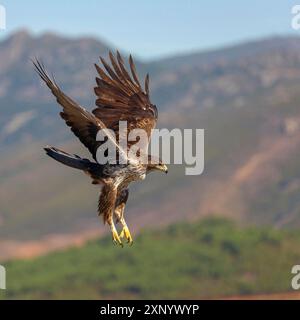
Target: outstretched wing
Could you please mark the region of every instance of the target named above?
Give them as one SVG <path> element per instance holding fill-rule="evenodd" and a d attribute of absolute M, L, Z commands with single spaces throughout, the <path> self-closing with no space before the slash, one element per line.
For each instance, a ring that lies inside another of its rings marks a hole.
<path fill-rule="evenodd" d="M 134 129 L 144 129 L 148 137 L 147 146 L 150 139 L 152 129 L 155 127 L 158 115 L 157 109 L 155 105 L 151 104 L 149 96 L 149 78 L 148 73 L 145 79 L 145 85 L 143 90 L 138 78 L 133 60 L 130 54 L 129 63 L 131 71 L 131 77 L 126 69 L 122 57 L 117 50 L 117 60 L 111 52 L 109 52 L 111 67 L 103 58 L 99 57 L 106 71 L 106 73 L 102 68 L 95 64 L 97 70 L 100 77 L 96 78 L 97 85 L 94 89 L 97 96 L 96 102 L 97 108 L 93 110 L 93 114 L 104 122 L 106 126 L 115 132 L 117 139 L 125 134 L 119 131 L 119 121 L 127 121 L 127 134 Z M 128 142 L 128 148 L 136 142 Z"/>
<path fill-rule="evenodd" d="M 59 114 L 65 121 L 72 131 L 92 154 L 94 159 L 96 160 L 96 155 L 97 149 L 101 143 L 96 141 L 96 135 L 100 129 L 106 129 L 105 124 L 98 118 L 94 114 L 90 113 L 70 98 L 61 90 L 57 84 L 54 79 L 52 81 L 45 70 L 44 66 L 37 60 L 33 62 L 37 72 L 42 79 L 50 89 L 53 94 L 56 98 L 58 103 L 63 107 L 63 111 Z"/>

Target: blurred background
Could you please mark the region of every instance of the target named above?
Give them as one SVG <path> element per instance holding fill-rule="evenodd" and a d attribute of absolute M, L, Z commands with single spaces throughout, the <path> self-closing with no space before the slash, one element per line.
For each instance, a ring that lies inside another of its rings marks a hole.
<path fill-rule="evenodd" d="M 210 1 L 154 1 L 146 3 L 137 0 L 112 2 L 89 0 L 80 2 L 0 0 L 6 11 L 7 29 L 0 31 L 0 262 L 7 270 L 7 290 L 0 292 L 1 299 L 70 299 L 191 298 L 300 298 L 299 294 L 291 288 L 291 269 L 300 259 L 300 32 L 291 27 L 293 1 L 253 1 L 249 3 L 233 0 L 217 4 Z M 185 176 L 183 166 L 171 166 L 168 176 L 152 174 L 143 183 L 132 186 L 126 214 L 135 242 L 132 247 L 116 248 L 97 215 L 98 187 L 92 185 L 84 174 L 60 165 L 46 156 L 42 148 L 48 143 L 69 152 L 89 156 L 59 117 L 60 108 L 34 72 L 30 58 L 39 57 L 66 93 L 90 110 L 94 109 L 95 62 L 117 48 L 125 55 L 133 54 L 141 77 L 150 72 L 151 99 L 159 108 L 158 127 L 175 128 L 205 128 L 205 170 L 201 176 Z"/>

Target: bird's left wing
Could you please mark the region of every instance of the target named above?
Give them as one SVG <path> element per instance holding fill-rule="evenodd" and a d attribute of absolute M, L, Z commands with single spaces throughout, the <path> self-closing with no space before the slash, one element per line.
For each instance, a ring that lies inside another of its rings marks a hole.
<path fill-rule="evenodd" d="M 93 114 L 89 112 L 65 94 L 60 88 L 57 84 L 54 79 L 52 81 L 45 70 L 44 66 L 37 60 L 33 62 L 37 72 L 42 79 L 50 89 L 53 94 L 56 98 L 57 102 L 63 107 L 63 111 L 60 114 L 72 131 L 92 154 L 94 159 L 97 160 L 96 155 L 97 149 L 101 143 L 101 142 L 96 141 L 97 132 L 101 129 L 107 129 L 104 123 L 98 118 Z"/>

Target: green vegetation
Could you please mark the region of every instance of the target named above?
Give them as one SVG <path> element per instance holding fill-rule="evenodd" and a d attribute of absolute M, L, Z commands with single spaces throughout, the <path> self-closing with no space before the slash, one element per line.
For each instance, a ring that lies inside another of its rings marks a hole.
<path fill-rule="evenodd" d="M 199 298 L 220 297 L 228 295 L 279 292 L 291 291 L 291 267 L 300 262 L 300 234 L 292 230 L 276 230 L 264 227 L 240 227 L 227 220 L 216 218 L 211 218 L 195 223 L 181 223 L 173 225 L 164 230 L 152 231 L 144 231 L 136 238 L 133 246 L 121 248 L 113 246 L 109 237 L 89 243 L 82 248 L 75 248 L 26 261 L 14 261 L 4 264 L 7 269 L 7 291 L 1 293 L 3 299 L 59 299 L 144 298 Z"/>

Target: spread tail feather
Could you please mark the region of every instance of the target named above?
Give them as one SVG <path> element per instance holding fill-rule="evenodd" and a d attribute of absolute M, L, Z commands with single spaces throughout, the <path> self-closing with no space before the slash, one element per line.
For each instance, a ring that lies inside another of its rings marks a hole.
<path fill-rule="evenodd" d="M 48 146 L 43 149 L 45 150 L 47 155 L 59 162 L 63 163 L 63 164 L 68 166 L 74 168 L 86 171 L 90 171 L 96 164 L 93 163 L 87 159 L 84 159 L 76 155 L 72 155 L 68 153 L 51 146 Z"/>

